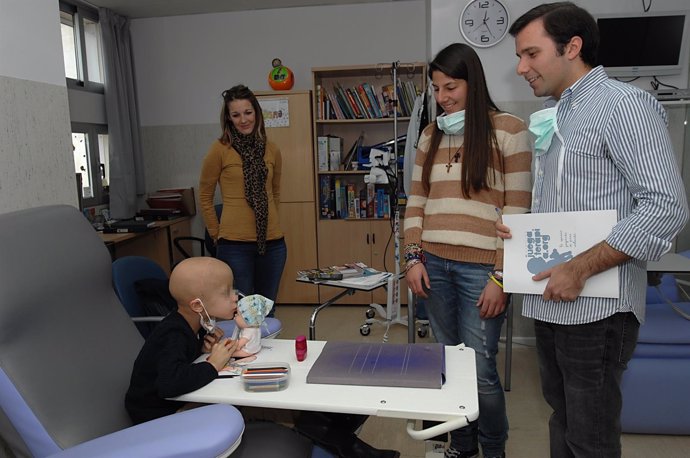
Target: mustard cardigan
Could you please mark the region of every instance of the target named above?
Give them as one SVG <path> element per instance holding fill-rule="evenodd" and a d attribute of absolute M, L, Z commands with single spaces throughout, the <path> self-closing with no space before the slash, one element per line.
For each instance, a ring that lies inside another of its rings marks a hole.
<path fill-rule="evenodd" d="M 199 200 L 204 222 L 211 237 L 215 240 L 222 238 L 226 240 L 256 242 L 256 225 L 254 212 L 246 201 L 241 157 L 235 149 L 216 140 L 211 146 L 203 162 L 199 185 Z M 268 201 L 268 215 L 267 240 L 275 240 L 284 237 L 280 226 L 279 209 L 282 160 L 279 148 L 271 142 L 267 141 L 264 159 L 268 170 L 266 189 Z M 220 185 L 223 207 L 221 222 L 217 219 L 214 207 L 214 196 L 217 185 Z"/>

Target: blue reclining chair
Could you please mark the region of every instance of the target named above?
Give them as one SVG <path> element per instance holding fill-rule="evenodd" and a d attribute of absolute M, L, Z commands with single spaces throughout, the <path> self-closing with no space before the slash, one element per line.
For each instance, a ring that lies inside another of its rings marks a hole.
<path fill-rule="evenodd" d="M 622 431 L 629 433 L 662 434 L 690 434 L 690 398 L 689 394 L 690 378 L 690 322 L 674 310 L 667 300 L 672 301 L 683 313 L 690 314 L 690 304 L 679 293 L 675 277 L 665 273 L 658 288 L 648 287 L 647 294 L 646 319 L 640 330 L 636 348 L 626 370 L 623 375 L 621 386 L 623 401 L 621 420 Z"/>
<path fill-rule="evenodd" d="M 150 279 L 167 280 L 167 275 L 157 263 L 149 258 L 138 256 L 125 256 L 115 260 L 112 264 L 112 277 L 113 287 L 118 297 L 136 325 L 143 337 L 146 338 L 152 327 L 150 323 L 162 320 L 163 316 L 146 316 L 140 295 L 136 291 L 135 283 L 140 280 Z M 265 326 L 261 326 L 262 338 L 274 338 L 282 331 L 282 324 L 277 318 L 265 318 Z M 231 336 L 236 327 L 234 320 L 219 320 L 218 325 L 227 337 Z"/>
<path fill-rule="evenodd" d="M 309 456 L 313 444 L 286 428 L 268 423 L 247 425 L 246 432 L 241 414 L 230 405 L 214 405 L 202 407 L 133 426 L 124 407 L 124 395 L 127 389 L 133 363 L 143 343 L 141 336 L 120 303 L 112 288 L 110 256 L 104 244 L 80 212 L 71 206 L 50 206 L 0 214 L 0 376 L 0 435 L 14 455 L 22 457 L 177 457 L 201 458 L 233 455 L 237 457 L 266 456 Z M 266 436 L 277 451 L 272 455 L 266 452 Z M 276 444 L 273 437 L 282 437 Z"/>

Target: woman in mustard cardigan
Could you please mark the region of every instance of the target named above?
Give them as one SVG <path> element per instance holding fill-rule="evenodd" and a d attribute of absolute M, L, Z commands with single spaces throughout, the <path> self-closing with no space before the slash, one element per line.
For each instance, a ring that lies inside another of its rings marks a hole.
<path fill-rule="evenodd" d="M 281 153 L 277 146 L 267 139 L 262 111 L 255 95 L 245 85 L 237 85 L 223 92 L 223 104 L 220 117 L 222 134 L 212 145 L 203 162 L 200 178 L 199 197 L 203 218 L 209 234 L 217 245 L 216 257 L 226 262 L 233 270 L 236 288 L 246 294 L 260 294 L 275 301 L 287 254 L 287 249 L 280 226 L 279 211 L 281 171 Z M 220 189 L 223 209 L 220 222 L 214 208 L 214 194 L 218 185 Z"/>

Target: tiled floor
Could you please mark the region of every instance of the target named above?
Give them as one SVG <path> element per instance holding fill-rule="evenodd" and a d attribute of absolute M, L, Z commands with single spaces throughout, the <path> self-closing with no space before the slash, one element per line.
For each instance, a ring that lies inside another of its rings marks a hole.
<path fill-rule="evenodd" d="M 510 425 L 510 436 L 507 446 L 507 456 L 514 458 L 548 457 L 548 443 L 547 420 L 550 412 L 541 395 L 534 348 L 513 344 L 512 389 L 506 395 Z M 372 326 L 370 335 L 365 337 L 360 334 L 359 329 L 365 318 L 366 306 L 332 306 L 321 311 L 317 318 L 316 333 L 318 340 L 382 341 L 386 329 L 382 326 Z M 424 443 L 410 439 L 405 430 L 405 421 L 372 417 L 366 422 L 360 436 L 375 447 L 400 450 L 402 458 L 424 458 Z M 628 458 L 678 458 L 690 456 L 690 436 L 623 435 L 623 457 Z M 300 334 L 308 335 L 308 323 L 313 307 L 284 305 L 277 308 L 277 317 L 284 323 L 281 338 L 291 339 Z M 407 327 L 393 324 L 389 332 L 389 342 L 407 342 Z M 503 353 L 502 348 L 499 357 L 500 374 L 503 374 Z"/>

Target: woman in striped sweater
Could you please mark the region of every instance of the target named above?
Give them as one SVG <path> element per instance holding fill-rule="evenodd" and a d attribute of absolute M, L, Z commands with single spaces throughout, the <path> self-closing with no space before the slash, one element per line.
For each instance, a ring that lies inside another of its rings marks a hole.
<path fill-rule="evenodd" d="M 480 443 L 485 457 L 504 457 L 508 428 L 503 391 L 496 368 L 496 355 L 507 299 L 502 287 L 503 243 L 496 235 L 494 223 L 501 213 L 525 213 L 530 207 L 531 173 L 531 152 L 526 125 L 519 118 L 499 110 L 489 95 L 481 62 L 472 47 L 457 43 L 442 49 L 428 66 L 435 97 L 442 114 L 422 132 L 413 171 L 412 186 L 405 214 L 405 254 L 408 285 L 417 296 L 428 297 L 426 304 L 432 329 L 437 340 L 446 345 L 465 344 L 476 351 L 480 417 L 467 427 L 451 432 L 450 446 L 446 452 L 446 458 L 478 456 Z"/>

